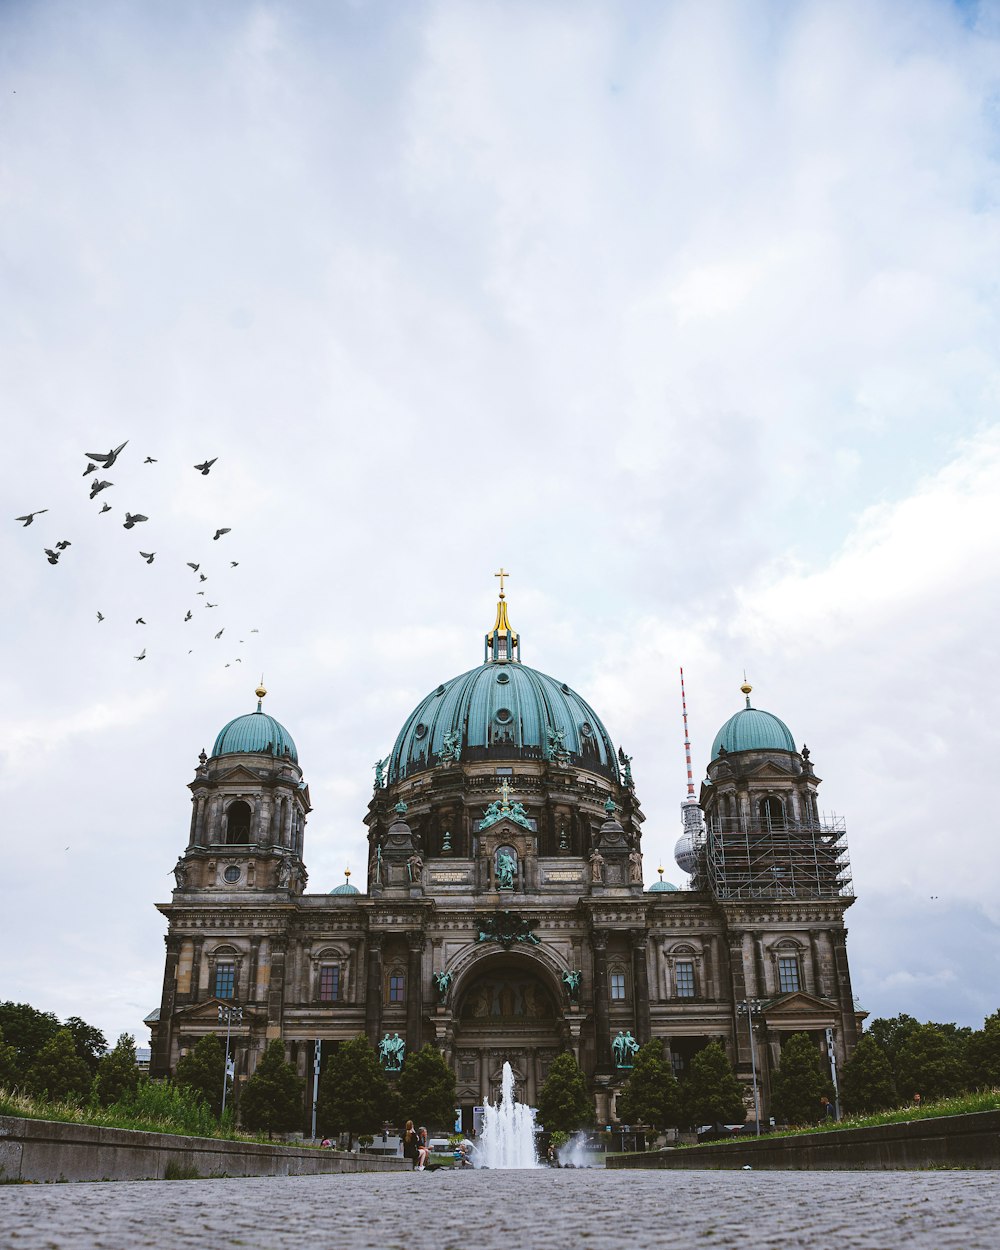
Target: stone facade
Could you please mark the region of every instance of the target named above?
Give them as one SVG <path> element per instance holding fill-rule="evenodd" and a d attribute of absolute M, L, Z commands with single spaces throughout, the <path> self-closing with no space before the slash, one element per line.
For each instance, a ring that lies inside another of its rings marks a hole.
<path fill-rule="evenodd" d="M 364 894 L 348 884 L 329 894 L 307 894 L 303 855 L 309 793 L 293 751 L 247 737 L 240 748 L 200 757 L 194 780 L 191 831 L 171 901 L 159 907 L 169 923 L 161 1008 L 150 1017 L 154 1074 L 167 1074 L 198 1037 L 219 1029 L 218 1007 L 237 1001 L 244 1009 L 233 1040 L 238 1078 L 249 1075 L 270 1038 L 281 1037 L 305 1076 L 317 1041 L 330 1045 L 365 1033 L 374 1044 L 397 1033 L 410 1051 L 433 1042 L 454 1066 L 466 1129 L 474 1107 L 497 1095 L 502 1063 L 510 1060 L 520 1097 L 533 1101 L 555 1055 L 569 1048 L 591 1080 L 599 1121 L 615 1119 L 615 1096 L 629 1073 L 614 1039 L 661 1040 L 679 1074 L 707 1041 L 720 1040 L 747 1084 L 748 1116 L 752 1116 L 751 1069 L 756 1064 L 766 1112 L 768 1079 L 786 1035 L 805 1029 L 844 1063 L 858 1035 L 846 955 L 844 912 L 851 902 L 841 830 L 823 824 L 815 801 L 817 779 L 807 752 L 758 746 L 713 757 L 699 803 L 685 803 L 682 864 L 692 875 L 691 888 L 642 887 L 642 813 L 626 755 L 609 756 L 603 726 L 587 720 L 571 751 L 557 725 L 530 737 L 508 731 L 503 709 L 494 711 L 477 749 L 467 710 L 415 759 L 397 751 L 387 775 L 381 764 L 366 817 L 370 853 Z M 520 640 L 496 627 L 487 637 L 486 680 L 510 678 Z M 577 713 L 566 686 L 568 712 L 542 708 L 553 720 Z"/>

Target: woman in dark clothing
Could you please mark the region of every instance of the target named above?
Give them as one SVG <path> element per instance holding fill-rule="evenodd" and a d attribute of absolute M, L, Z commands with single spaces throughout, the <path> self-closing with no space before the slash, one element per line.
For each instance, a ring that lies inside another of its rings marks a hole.
<path fill-rule="evenodd" d="M 414 1168 L 419 1170 L 420 1164 L 420 1145 L 419 1136 L 411 1120 L 407 1120 L 403 1136 L 403 1156 L 413 1162 Z"/>

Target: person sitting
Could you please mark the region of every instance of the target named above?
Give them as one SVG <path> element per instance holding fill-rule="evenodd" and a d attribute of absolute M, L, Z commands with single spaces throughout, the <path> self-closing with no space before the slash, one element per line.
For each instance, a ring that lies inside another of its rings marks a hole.
<path fill-rule="evenodd" d="M 416 1170 L 424 1170 L 425 1166 L 429 1160 L 431 1152 L 428 1143 L 428 1135 L 426 1127 L 421 1126 L 417 1131 L 418 1135 L 418 1160 Z"/>

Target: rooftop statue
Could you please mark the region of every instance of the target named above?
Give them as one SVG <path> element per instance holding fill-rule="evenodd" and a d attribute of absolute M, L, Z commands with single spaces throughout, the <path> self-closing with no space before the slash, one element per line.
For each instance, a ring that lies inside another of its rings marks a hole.
<path fill-rule="evenodd" d="M 438 999 L 439 1005 L 444 1005 L 447 999 L 448 993 L 453 980 L 453 974 L 447 970 L 440 973 L 433 974 L 432 978 L 438 993 Z"/>
<path fill-rule="evenodd" d="M 566 988 L 568 996 L 571 1002 L 575 1003 L 579 1001 L 579 996 L 582 974 L 582 970 L 567 970 L 562 973 L 562 980 Z"/>
<path fill-rule="evenodd" d="M 439 760 L 443 762 L 450 761 L 459 761 L 461 753 L 461 735 L 460 731 L 446 730 L 443 735 L 443 742 L 439 754 Z"/>
<path fill-rule="evenodd" d="M 387 1032 L 379 1044 L 378 1054 L 381 1062 L 386 1071 L 398 1071 L 402 1068 L 405 1051 L 405 1043 L 396 1032 L 391 1038 Z"/>

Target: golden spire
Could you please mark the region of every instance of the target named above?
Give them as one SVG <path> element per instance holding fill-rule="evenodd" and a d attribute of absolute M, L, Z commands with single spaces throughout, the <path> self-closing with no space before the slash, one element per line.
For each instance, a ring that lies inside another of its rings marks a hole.
<path fill-rule="evenodd" d="M 263 683 L 263 675 L 262 675 L 258 686 L 255 691 L 258 699 L 258 704 L 257 711 L 262 712 L 262 706 L 261 701 L 266 696 L 267 691 Z"/>
<path fill-rule="evenodd" d="M 750 694 L 753 688 L 751 684 L 747 680 L 746 673 L 744 670 L 744 678 L 743 683 L 740 688 L 741 692 L 746 696 L 746 704 L 747 708 L 750 708 Z"/>
<path fill-rule="evenodd" d="M 500 579 L 500 588 L 499 597 L 501 600 L 505 598 L 504 587 L 504 577 L 509 578 L 510 574 L 505 571 L 501 565 L 501 570 L 493 575 Z"/>
<path fill-rule="evenodd" d="M 495 623 L 492 630 L 486 634 L 486 641 L 488 658 L 505 660 L 514 658 L 514 651 L 519 645 L 518 636 L 510 625 L 504 589 L 504 579 L 511 576 L 501 565 L 501 570 L 493 575 L 500 579 L 500 590 Z M 502 647 L 494 647 L 495 638 L 499 633 L 503 639 Z M 492 657 L 488 654 L 492 651 Z"/>

